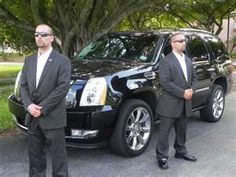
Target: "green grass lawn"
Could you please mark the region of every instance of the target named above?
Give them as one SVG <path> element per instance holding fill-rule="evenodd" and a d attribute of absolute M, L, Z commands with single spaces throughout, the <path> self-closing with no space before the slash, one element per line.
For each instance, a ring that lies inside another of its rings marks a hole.
<path fill-rule="evenodd" d="M 22 66 L 9 66 L 11 65 L 7 66 L 2 66 L 4 65 L 0 66 L 0 79 L 5 78 L 11 78 L 16 77 L 18 72 L 21 70 Z"/>
<path fill-rule="evenodd" d="M 7 99 L 8 97 L 13 91 L 15 79 L 22 66 L 0 66 L 0 132 L 1 132 L 8 129 L 14 128 L 14 126 L 15 126 L 8 108 L 8 104 Z"/>
<path fill-rule="evenodd" d="M 15 126 L 8 108 L 7 100 L 8 96 L 12 93 L 13 89 L 13 87 L 11 84 L 10 86 L 6 86 L 1 88 L 0 91 L 0 132 L 1 132 L 8 129 L 13 128 Z"/>

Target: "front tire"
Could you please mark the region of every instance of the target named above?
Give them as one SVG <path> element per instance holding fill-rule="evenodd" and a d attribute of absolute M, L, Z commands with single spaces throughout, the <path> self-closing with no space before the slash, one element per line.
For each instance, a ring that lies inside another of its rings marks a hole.
<path fill-rule="evenodd" d="M 152 136 L 153 124 L 153 116 L 152 111 L 148 104 L 142 100 L 134 99 L 128 99 L 122 106 L 117 119 L 116 125 L 110 140 L 110 146 L 113 151 L 117 154 L 129 157 L 136 156 L 142 154 L 148 146 L 150 142 Z"/>
<path fill-rule="evenodd" d="M 222 86 L 216 84 L 216 85 L 213 86 L 213 89 L 211 94 L 207 102 L 207 104 L 205 108 L 201 110 L 200 111 L 200 115 L 202 120 L 210 122 L 216 122 L 220 120 L 223 114 L 224 109 L 225 105 L 225 96 L 224 91 L 222 87 Z"/>

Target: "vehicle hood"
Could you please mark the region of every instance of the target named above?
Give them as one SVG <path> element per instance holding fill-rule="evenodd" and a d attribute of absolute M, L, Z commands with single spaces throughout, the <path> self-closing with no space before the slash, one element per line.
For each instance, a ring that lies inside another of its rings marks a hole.
<path fill-rule="evenodd" d="M 121 61 L 101 60 L 78 60 L 80 61 L 76 61 L 72 62 L 72 79 L 78 79 L 78 78 L 82 79 L 86 79 L 86 80 L 92 77 L 102 77 L 107 76 L 120 71 L 124 70 L 128 70 L 132 68 L 137 67 L 143 66 L 146 64 L 134 61 L 130 62 L 125 61 Z"/>

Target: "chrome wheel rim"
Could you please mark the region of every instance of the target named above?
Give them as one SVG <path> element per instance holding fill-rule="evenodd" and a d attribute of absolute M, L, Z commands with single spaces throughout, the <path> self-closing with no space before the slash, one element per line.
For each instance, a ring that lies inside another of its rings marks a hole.
<path fill-rule="evenodd" d="M 221 116 L 223 112 L 224 106 L 224 95 L 222 91 L 223 90 L 217 90 L 215 93 L 215 95 L 213 99 L 213 103 L 212 107 L 213 115 L 216 119 L 219 119 Z"/>
<path fill-rule="evenodd" d="M 151 128 L 151 118 L 149 113 L 145 108 L 141 107 L 138 107 L 132 111 L 128 117 L 126 124 L 125 131 L 126 141 L 129 148 L 135 151 L 137 151 L 143 148 L 147 142 L 150 136 Z"/>

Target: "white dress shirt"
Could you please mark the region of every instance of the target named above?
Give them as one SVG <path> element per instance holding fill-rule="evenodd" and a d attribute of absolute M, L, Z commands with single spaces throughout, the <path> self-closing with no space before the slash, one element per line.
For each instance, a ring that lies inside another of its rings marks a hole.
<path fill-rule="evenodd" d="M 49 56 L 52 51 L 52 46 L 48 51 L 40 55 L 39 51 L 38 50 L 37 63 L 36 78 L 36 89 L 38 85 L 38 84 L 44 68 Z"/>
<path fill-rule="evenodd" d="M 173 52 L 174 54 L 178 60 L 179 64 L 180 64 L 185 77 L 186 81 L 188 81 L 187 70 L 185 58 L 185 57 L 184 53 L 182 56 L 174 51 Z"/>

